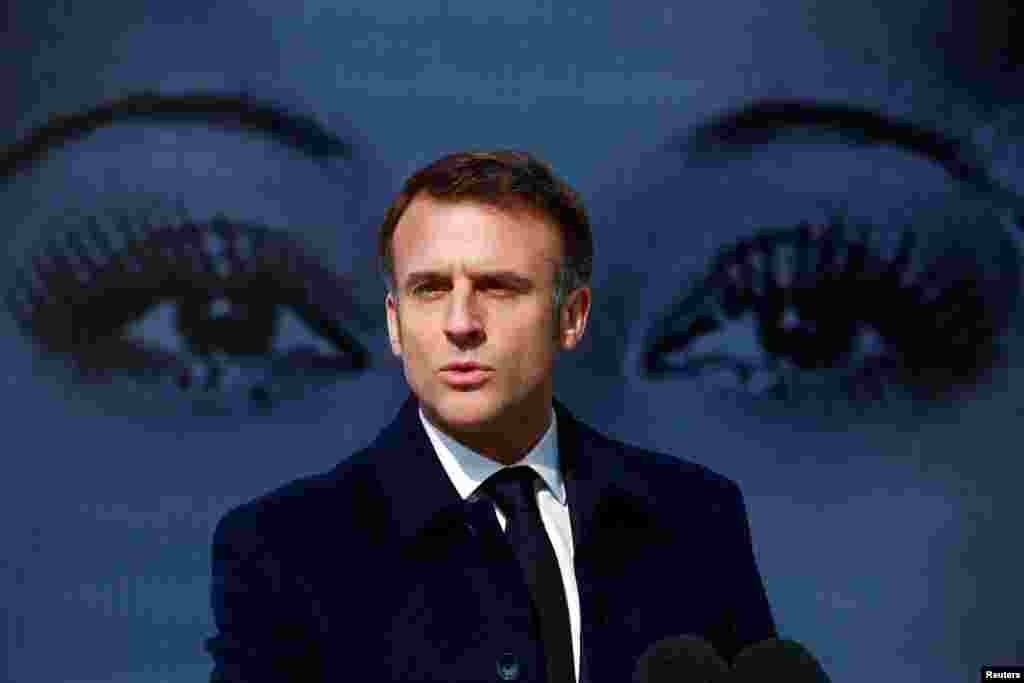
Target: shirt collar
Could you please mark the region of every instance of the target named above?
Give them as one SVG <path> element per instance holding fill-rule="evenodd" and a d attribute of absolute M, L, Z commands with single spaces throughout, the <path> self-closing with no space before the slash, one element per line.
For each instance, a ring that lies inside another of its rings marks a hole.
<path fill-rule="evenodd" d="M 418 414 L 437 456 L 453 485 L 464 500 L 470 497 L 485 480 L 504 466 L 467 447 L 441 431 L 426 418 L 420 405 Z M 566 505 L 566 491 L 558 465 L 557 417 L 552 406 L 549 428 L 524 458 L 512 466 L 528 465 L 536 471 L 557 500 L 562 504 Z"/>

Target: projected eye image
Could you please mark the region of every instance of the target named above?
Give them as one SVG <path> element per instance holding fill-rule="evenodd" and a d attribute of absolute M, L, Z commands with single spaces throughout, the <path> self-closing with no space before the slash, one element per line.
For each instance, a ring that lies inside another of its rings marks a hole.
<path fill-rule="evenodd" d="M 790 135 L 791 144 L 799 146 L 844 139 L 852 143 L 900 147 L 941 168 L 975 194 L 973 208 L 923 212 L 898 225 L 883 225 L 833 212 L 822 221 L 756 228 L 751 234 L 719 247 L 709 263 L 646 328 L 637 371 L 654 382 L 686 378 L 710 395 L 763 412 L 784 404 L 835 424 L 867 415 L 879 418 L 909 406 L 920 413 L 937 404 L 954 401 L 1007 367 L 1007 326 L 1020 297 L 1019 196 L 995 181 L 962 144 L 939 133 L 855 107 L 796 100 L 766 100 L 720 115 L 670 145 L 701 164 L 713 163 L 713 156 L 754 155 L 756 149 Z"/>
<path fill-rule="evenodd" d="M 136 209 L 118 208 L 99 215 L 70 212 L 52 219 L 19 255 L 10 273 L 5 299 L 8 311 L 53 373 L 79 385 L 116 386 L 152 403 L 167 402 L 176 388 L 196 411 L 222 412 L 248 404 L 251 411 L 270 411 L 274 404 L 364 370 L 370 360 L 365 349 L 344 325 L 373 325 L 352 301 L 351 284 L 332 270 L 298 234 L 259 223 L 235 220 L 220 212 L 208 220 L 193 220 L 184 197 L 171 200 L 144 192 L 118 198 Z M 6 178 L 31 172 L 32 162 L 103 127 L 140 121 L 207 125 L 263 135 L 299 151 L 313 163 L 353 156 L 349 145 L 308 118 L 268 103 L 237 96 L 197 93 L 180 96 L 132 95 L 75 114 L 55 117 L 9 148 L 2 163 Z M 351 178 L 349 190 L 357 191 L 365 179 Z M 296 341 L 282 346 L 285 337 Z"/>

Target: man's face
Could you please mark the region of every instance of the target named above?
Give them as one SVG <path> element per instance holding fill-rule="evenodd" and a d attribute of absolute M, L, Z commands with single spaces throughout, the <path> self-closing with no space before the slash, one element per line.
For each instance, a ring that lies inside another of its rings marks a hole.
<path fill-rule="evenodd" d="M 512 210 L 470 201 L 441 201 L 421 193 L 412 201 L 398 223 L 393 238 L 395 276 L 399 305 L 388 295 L 386 303 L 389 335 L 393 353 L 401 358 L 406 379 L 429 418 L 456 435 L 466 432 L 489 431 L 519 423 L 521 416 L 530 416 L 530 427 L 550 410 L 552 371 L 559 344 L 572 349 L 583 328 L 571 330 L 556 341 L 552 311 L 554 275 L 561 256 L 561 242 L 557 227 L 541 214 L 524 208 Z M 472 361 L 487 366 L 479 383 L 467 384 L 442 367 L 455 361 Z"/>

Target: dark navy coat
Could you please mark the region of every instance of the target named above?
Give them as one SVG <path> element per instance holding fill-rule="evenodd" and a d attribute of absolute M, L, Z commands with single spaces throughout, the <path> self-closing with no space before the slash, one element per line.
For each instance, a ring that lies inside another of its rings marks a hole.
<path fill-rule="evenodd" d="M 447 476 L 418 417 L 418 401 L 411 393 L 392 422 L 368 445 L 327 472 L 295 480 L 227 512 L 213 534 L 211 598 L 218 632 L 205 643 L 214 661 L 211 683 L 434 681 L 447 683 L 493 681 L 544 681 L 543 653 L 531 615 L 526 584 L 489 501 L 461 498 Z M 736 483 L 698 464 L 613 441 L 576 420 L 556 398 L 559 459 L 567 489 L 581 611 L 581 683 L 627 683 L 644 648 L 661 638 L 688 633 L 707 639 L 728 661 L 741 647 L 777 634 L 754 557 L 744 504 Z"/>

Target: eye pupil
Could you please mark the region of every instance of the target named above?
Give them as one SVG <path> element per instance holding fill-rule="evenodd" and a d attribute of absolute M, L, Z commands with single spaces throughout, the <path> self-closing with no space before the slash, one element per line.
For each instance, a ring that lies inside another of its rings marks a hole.
<path fill-rule="evenodd" d="M 860 324 L 855 315 L 850 314 L 849 307 L 841 306 L 843 311 L 834 315 L 826 314 L 826 308 L 832 299 L 841 300 L 827 288 L 813 293 L 815 299 L 805 299 L 802 306 L 753 305 L 757 312 L 759 340 L 765 350 L 776 357 L 784 358 L 802 369 L 817 369 L 826 368 L 844 360 L 853 352 Z"/>
<path fill-rule="evenodd" d="M 262 385 L 253 386 L 249 391 L 249 396 L 252 401 L 263 404 L 270 400 L 270 394 L 266 387 Z"/>
<path fill-rule="evenodd" d="M 217 351 L 240 355 L 269 353 L 272 347 L 277 319 L 277 308 L 275 304 L 221 296 L 214 299 L 202 297 L 190 297 L 179 301 L 177 321 L 178 331 L 183 334 L 190 349 L 195 353 L 206 354 Z"/>

